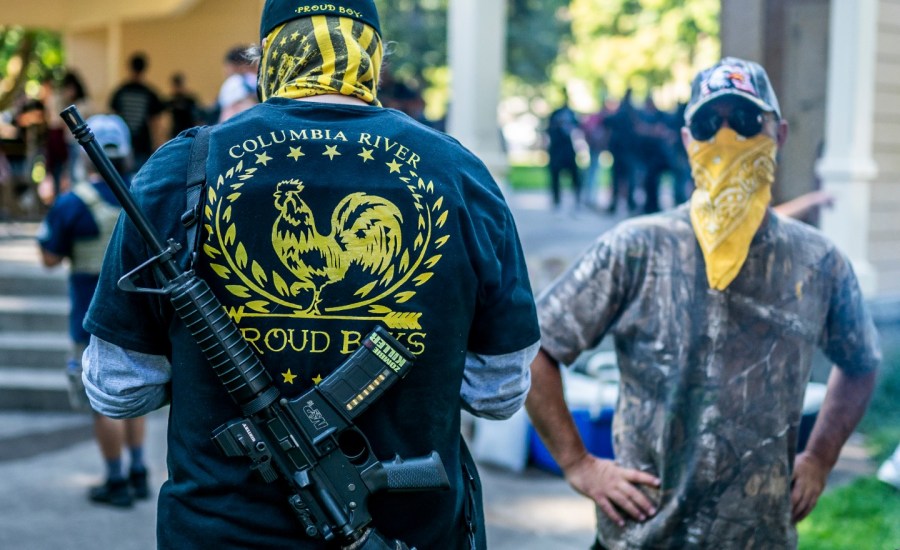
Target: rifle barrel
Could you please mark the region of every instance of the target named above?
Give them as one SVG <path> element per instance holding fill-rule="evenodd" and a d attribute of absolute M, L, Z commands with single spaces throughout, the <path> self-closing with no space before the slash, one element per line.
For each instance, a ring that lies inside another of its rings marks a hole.
<path fill-rule="evenodd" d="M 110 188 L 127 214 L 151 249 L 153 255 L 160 255 L 166 251 L 166 247 L 153 228 L 128 191 L 128 187 L 113 165 L 103 149 L 96 141 L 94 134 L 75 106 L 71 105 L 59 114 L 94 164 L 102 178 L 108 183 Z M 175 262 L 171 260 L 162 264 L 163 271 L 171 281 L 180 274 Z"/>

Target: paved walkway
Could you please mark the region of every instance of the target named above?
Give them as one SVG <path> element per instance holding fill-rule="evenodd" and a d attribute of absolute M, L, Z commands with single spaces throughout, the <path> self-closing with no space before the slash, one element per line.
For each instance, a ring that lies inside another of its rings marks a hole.
<path fill-rule="evenodd" d="M 150 550 L 155 548 L 155 495 L 127 511 L 92 505 L 84 498 L 89 487 L 102 481 L 103 471 L 100 455 L 92 438 L 90 416 L 70 413 L 0 413 L 0 519 L 0 549 L 46 550 L 55 549 L 109 548 L 119 550 Z M 485 464 L 481 469 L 484 483 L 489 545 L 492 550 L 583 549 L 591 544 L 594 520 L 593 505 L 575 494 L 561 478 L 531 467 L 520 474 Z M 588 212 L 573 216 L 566 212 L 552 213 L 545 194 L 527 194 L 510 197 L 536 289 L 546 284 L 595 237 L 614 222 Z M 0 269 L 25 269 L 38 275 L 37 254 L 31 238 L 38 227 L 35 223 L 0 224 Z M 159 410 L 148 417 L 147 459 L 155 489 L 165 480 L 165 450 L 166 412 Z"/>
<path fill-rule="evenodd" d="M 84 497 L 89 486 L 100 482 L 103 474 L 100 455 L 91 437 L 90 418 L 84 414 L 0 413 L 0 516 L 0 549 L 39 550 L 105 548 L 120 550 L 150 550 L 155 548 L 155 498 L 126 511 L 90 505 Z M 486 465 L 481 468 L 484 483 L 489 546 L 492 550 L 583 550 L 591 545 L 594 521 L 593 505 L 573 492 L 562 479 L 531 467 L 521 474 Z M 594 237 L 618 221 L 586 212 L 574 215 L 550 212 L 547 197 L 540 193 L 511 196 L 511 201 L 536 290 L 543 287 L 584 249 Z M 147 458 L 155 488 L 164 481 L 166 411 L 157 411 L 148 417 Z M 3 247 L 11 233 L 33 234 L 34 224 L 13 227 L 0 224 L 0 264 L 16 261 L 29 263 L 29 245 L 16 241 L 15 254 Z M 835 476 L 870 473 L 872 468 L 857 444 L 848 448 Z"/>

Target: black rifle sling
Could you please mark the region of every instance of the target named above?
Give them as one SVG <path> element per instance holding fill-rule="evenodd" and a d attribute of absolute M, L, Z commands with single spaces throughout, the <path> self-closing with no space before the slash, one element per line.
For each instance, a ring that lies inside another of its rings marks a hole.
<path fill-rule="evenodd" d="M 187 171 L 186 188 L 186 210 L 181 217 L 181 221 L 186 230 L 186 244 L 191 247 L 190 262 L 189 268 L 193 268 L 199 244 L 199 232 L 202 203 L 201 198 L 206 182 L 206 164 L 209 147 L 209 138 L 212 127 L 208 126 L 198 128 L 191 145 L 190 158 Z"/>
<path fill-rule="evenodd" d="M 487 547 L 483 504 L 480 479 L 477 474 L 477 467 L 465 443 L 461 438 L 460 443 L 460 458 L 463 472 L 464 498 L 464 517 L 466 532 L 470 550 L 479 550 Z"/>

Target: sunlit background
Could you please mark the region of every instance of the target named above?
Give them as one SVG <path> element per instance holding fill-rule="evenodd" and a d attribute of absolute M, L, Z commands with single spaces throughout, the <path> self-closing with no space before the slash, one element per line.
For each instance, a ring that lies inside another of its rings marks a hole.
<path fill-rule="evenodd" d="M 767 67 L 792 134 L 781 156 L 775 195 L 780 202 L 820 188 L 834 196 L 834 205 L 823 212 L 817 223 L 850 257 L 879 322 L 896 344 L 900 307 L 900 0 L 378 0 L 387 52 L 382 100 L 456 136 L 482 157 L 509 192 L 548 192 L 545 121 L 567 93 L 571 106 L 582 118 L 620 100 L 628 89 L 638 107 L 651 98 L 658 108 L 670 112 L 689 99 L 691 76 L 726 54 L 757 60 Z M 17 131 L 17 117 L 29 101 L 42 100 L 70 69 L 81 75 L 93 104 L 102 110 L 112 90 L 125 78 L 127 58 L 138 50 L 149 55 L 148 81 L 164 98 L 170 91 L 170 76 L 181 71 L 202 105 L 211 108 L 223 76 L 222 57 L 232 45 L 256 42 L 261 0 L 89 0 L 0 0 L 0 147 L 8 156 L 23 155 L 32 160 L 19 174 L 8 174 L 0 164 L 0 179 L 15 177 L 18 185 L 39 187 L 48 179 L 43 161 Z M 900 502 L 895 492 L 866 475 L 854 483 L 828 494 L 811 518 L 800 526 L 803 549 L 900 547 Z M 877 395 L 861 427 L 871 461 L 884 460 L 900 439 L 900 353 L 895 346 L 888 351 Z M 31 198 L 19 214 L 33 221 L 46 211 Z M 587 145 L 577 140 L 581 165 L 587 166 Z M 605 174 L 614 160 L 608 154 L 601 157 Z M 16 197 L 0 196 L 7 204 Z M 608 173 L 600 182 L 608 188 Z"/>

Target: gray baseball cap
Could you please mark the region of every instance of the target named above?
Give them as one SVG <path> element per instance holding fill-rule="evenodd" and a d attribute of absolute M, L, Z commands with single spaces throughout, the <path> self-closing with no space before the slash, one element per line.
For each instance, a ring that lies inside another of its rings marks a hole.
<path fill-rule="evenodd" d="M 692 84 L 691 97 L 684 114 L 685 123 L 689 124 L 694 114 L 703 106 L 717 99 L 729 96 L 746 99 L 764 111 L 773 113 L 780 119 L 781 115 L 778 101 L 765 69 L 757 63 L 734 57 L 725 57 L 713 66 L 702 71 L 696 76 Z"/>
<path fill-rule="evenodd" d="M 95 137 L 97 142 L 105 151 L 109 158 L 114 159 L 125 158 L 131 155 L 132 150 L 131 143 L 131 137 L 129 129 L 125 122 L 120 116 L 113 114 L 99 114 L 90 117 L 86 122 L 91 129 Z"/>

